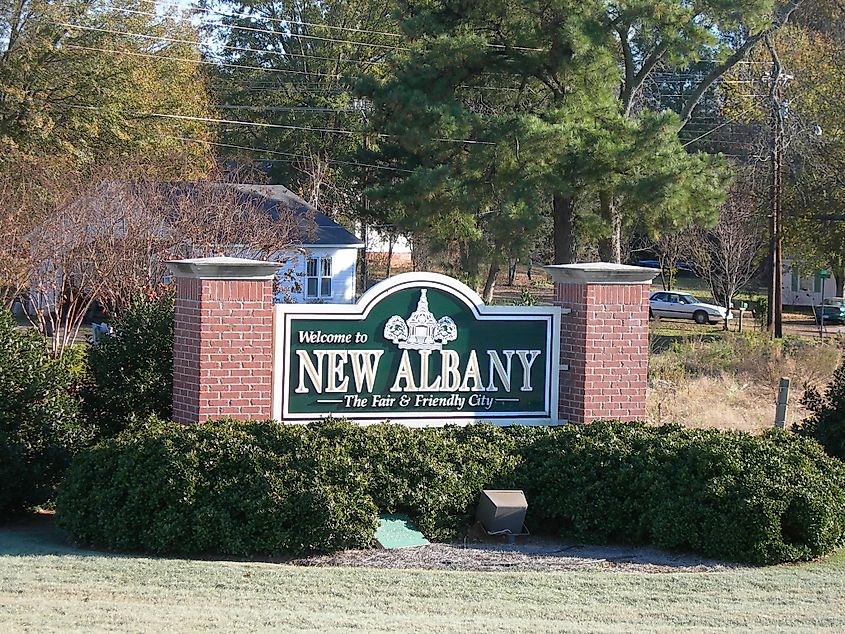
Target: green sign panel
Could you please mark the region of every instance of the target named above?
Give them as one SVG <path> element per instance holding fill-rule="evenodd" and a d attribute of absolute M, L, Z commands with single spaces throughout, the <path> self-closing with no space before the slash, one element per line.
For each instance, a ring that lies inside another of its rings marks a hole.
<path fill-rule="evenodd" d="M 329 415 L 371 422 L 388 420 L 415 425 L 433 425 L 480 420 L 503 423 L 550 423 L 557 417 L 560 308 L 485 306 L 475 292 L 456 280 L 438 274 L 415 274 L 396 275 L 369 290 L 356 305 L 279 305 L 276 323 L 277 358 L 274 373 L 274 415 L 284 421 L 312 421 Z"/>

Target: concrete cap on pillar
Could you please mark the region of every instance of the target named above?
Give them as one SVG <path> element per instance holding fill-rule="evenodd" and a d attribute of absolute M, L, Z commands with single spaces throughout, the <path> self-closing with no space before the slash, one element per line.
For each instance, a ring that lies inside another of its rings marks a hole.
<path fill-rule="evenodd" d="M 167 261 L 167 266 L 176 277 L 215 280 L 272 280 L 277 272 L 283 265 L 279 263 L 231 257 L 209 257 Z"/>
<path fill-rule="evenodd" d="M 649 284 L 659 274 L 658 270 L 642 267 L 603 262 L 596 262 L 592 263 L 582 263 L 544 266 L 543 268 L 549 273 L 555 283 L 568 284 L 611 284 L 622 285 Z"/>

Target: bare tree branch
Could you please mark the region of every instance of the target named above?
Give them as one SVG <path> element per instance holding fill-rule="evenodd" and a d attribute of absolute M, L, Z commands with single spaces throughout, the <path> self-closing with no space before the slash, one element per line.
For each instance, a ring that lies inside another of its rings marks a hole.
<path fill-rule="evenodd" d="M 52 353 L 60 356 L 77 338 L 87 313 L 96 304 L 108 313 L 122 310 L 138 294 L 153 295 L 160 293 L 167 282 L 166 260 L 217 255 L 284 258 L 290 256 L 290 248 L 309 230 L 308 219 L 283 206 L 269 206 L 265 197 L 239 189 L 231 176 L 215 172 L 204 181 L 173 183 L 146 176 L 144 166 L 100 167 L 87 174 L 63 173 L 42 179 L 39 186 L 49 185 L 48 198 L 34 196 L 25 191 L 18 198 L 6 197 L 0 208 L 5 230 L 0 237 L 0 283 L 6 305 L 21 297 L 32 323 L 51 339 Z M 15 183 L 0 181 L 0 196 Z"/>
<path fill-rule="evenodd" d="M 680 114 L 682 127 L 688 122 L 694 110 L 704 95 L 712 86 L 718 80 L 728 71 L 745 58 L 748 52 L 759 42 L 766 37 L 772 34 L 787 23 L 793 12 L 801 6 L 803 0 L 790 0 L 777 11 L 771 25 L 762 31 L 748 37 L 740 47 L 722 63 L 716 65 L 699 84 L 684 104 Z"/>

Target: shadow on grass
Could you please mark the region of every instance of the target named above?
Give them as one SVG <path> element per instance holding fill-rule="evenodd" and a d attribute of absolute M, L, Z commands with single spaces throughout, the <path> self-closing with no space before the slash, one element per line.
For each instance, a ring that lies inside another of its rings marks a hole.
<path fill-rule="evenodd" d="M 297 566 L 404 568 L 481 571 L 508 570 L 524 570 L 547 571 L 616 566 L 654 566 L 664 571 L 679 570 L 722 570 L 743 567 L 737 564 L 712 560 L 689 554 L 668 552 L 647 546 L 593 545 L 535 537 L 512 544 L 500 543 L 497 539 L 487 543 L 433 544 L 422 548 L 378 549 L 342 552 L 309 556 L 243 557 L 219 555 L 152 555 L 140 552 L 98 550 L 75 546 L 72 541 L 55 523 L 53 513 L 37 513 L 0 525 L 0 557 L 25 557 L 54 556 L 211 561 L 286 564 Z"/>
<path fill-rule="evenodd" d="M 0 525 L 0 556 L 64 555 L 89 556 L 116 556 L 116 554 L 94 550 L 88 550 L 74 546 L 64 531 L 57 527 L 52 513 L 43 512 L 14 519 L 7 523 Z"/>
<path fill-rule="evenodd" d="M 685 571 L 690 572 L 722 571 L 755 568 L 741 564 L 714 560 L 686 553 L 669 552 L 647 546 L 593 545 L 533 537 L 524 542 L 513 545 L 501 543 L 432 544 L 423 548 L 432 550 L 427 555 L 414 548 L 387 550 L 343 551 L 331 554 L 306 556 L 248 557 L 209 555 L 179 556 L 158 556 L 137 552 L 96 550 L 77 547 L 55 523 L 53 513 L 39 513 L 0 525 L 0 557 L 56 556 L 234 562 L 239 563 L 267 563 L 306 566 L 396 568 L 397 558 L 401 562 L 404 554 L 407 560 L 400 568 L 482 571 L 517 571 L 522 570 L 547 571 L 626 566 L 630 565 L 654 567 L 653 572 Z M 818 566 L 832 566 L 845 570 L 845 547 L 829 556 L 815 561 L 783 565 L 787 567 Z"/>
<path fill-rule="evenodd" d="M 0 524 L 0 557 L 63 556 L 135 559 L 185 560 L 194 561 L 214 561 L 244 563 L 291 563 L 294 559 L 292 555 L 243 557 L 214 554 L 153 554 L 141 551 L 121 550 L 108 550 L 76 545 L 68 534 L 56 525 L 54 512 L 40 512 L 14 519 L 4 524 Z"/>

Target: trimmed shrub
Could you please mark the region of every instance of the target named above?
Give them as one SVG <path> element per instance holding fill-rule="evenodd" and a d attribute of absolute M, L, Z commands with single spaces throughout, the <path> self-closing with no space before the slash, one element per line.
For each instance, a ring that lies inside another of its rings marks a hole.
<path fill-rule="evenodd" d="M 481 491 L 486 488 L 522 488 L 529 499 L 528 525 L 535 534 L 549 534 L 596 543 L 618 542 L 649 544 L 724 559 L 760 564 L 804 560 L 830 553 L 845 537 L 845 465 L 825 454 L 816 442 L 776 430 L 760 436 L 668 426 L 651 428 L 642 424 L 603 423 L 559 428 L 499 428 L 489 425 L 421 430 L 387 424 L 360 427 L 341 420 L 328 420 L 305 427 L 272 423 L 220 423 L 186 426 L 158 423 L 103 443 L 75 460 L 58 498 L 60 522 L 82 542 L 155 552 L 250 554 L 298 553 L 367 545 L 372 540 L 377 512 L 407 512 L 429 539 L 452 540 L 469 527 Z"/>
<path fill-rule="evenodd" d="M 19 329 L 8 312 L 0 310 L 0 484 L 0 519 L 48 501 L 72 456 L 90 438 L 81 420 L 79 399 L 74 395 L 74 362 L 71 353 L 62 359 L 55 359 L 50 355 L 44 338 L 33 329 Z"/>
<path fill-rule="evenodd" d="M 152 415 L 167 420 L 172 414 L 172 370 L 174 302 L 171 294 L 157 299 L 137 298 L 113 324 L 114 334 L 105 336 L 96 344 L 90 346 L 88 356 L 91 375 L 91 381 L 83 391 L 86 414 L 91 421 L 97 424 L 100 436 L 110 436 L 118 433 L 134 421 L 142 421 Z"/>
<path fill-rule="evenodd" d="M 81 542 L 113 548 L 184 554 L 216 553 L 241 556 L 260 554 L 303 553 L 371 545 L 377 523 L 375 506 L 366 493 L 362 477 L 349 457 L 303 426 L 282 426 L 272 422 L 250 423 L 220 422 L 188 426 L 152 421 L 140 428 L 103 442 L 77 458 L 68 471 L 57 498 L 58 522 Z"/>
<path fill-rule="evenodd" d="M 651 494 L 659 460 L 655 454 L 658 444 L 654 434 L 642 425 L 595 423 L 590 425 L 565 427 L 522 447 L 523 460 L 513 475 L 513 485 L 524 490 L 529 501 L 529 514 L 527 520 L 535 532 L 560 535 L 597 543 L 615 541 L 639 543 L 648 541 L 648 529 L 643 520 L 648 511 L 644 506 Z"/>
<path fill-rule="evenodd" d="M 352 454 L 356 464 L 367 476 L 368 491 L 382 513 L 407 513 L 426 536 L 435 540 L 448 540 L 457 537 L 470 524 L 481 489 L 492 487 L 514 468 L 519 457 L 515 451 L 517 434 L 540 433 L 539 428 L 513 428 L 520 431 L 509 432 L 489 424 L 455 427 L 416 429 L 394 424 L 381 424 L 362 427 L 337 419 L 311 424 L 310 429 L 335 443 Z"/>
<path fill-rule="evenodd" d="M 565 428 L 524 448 L 524 460 L 515 474 L 515 482 L 522 484 L 530 501 L 529 518 L 550 532 L 593 542 L 647 543 L 666 548 L 696 552 L 705 556 L 757 564 L 805 560 L 831 552 L 845 538 L 845 467 L 827 456 L 815 442 L 775 430 L 758 437 L 743 433 L 695 430 L 672 426 L 654 428 L 638 424 L 596 423 L 588 426 Z"/>
<path fill-rule="evenodd" d="M 811 416 L 793 428 L 800 435 L 813 438 L 823 446 L 828 454 L 841 460 L 845 460 L 845 364 L 841 364 L 834 373 L 831 381 L 823 395 L 811 388 L 805 393 L 802 403 L 812 412 Z"/>

